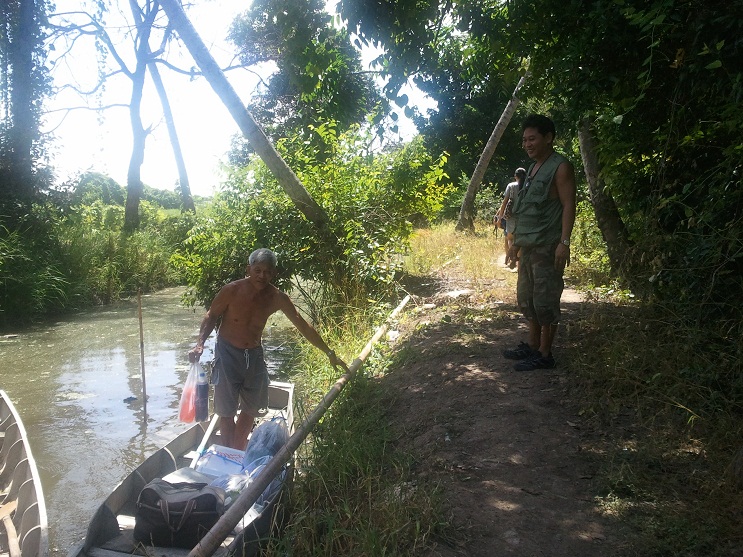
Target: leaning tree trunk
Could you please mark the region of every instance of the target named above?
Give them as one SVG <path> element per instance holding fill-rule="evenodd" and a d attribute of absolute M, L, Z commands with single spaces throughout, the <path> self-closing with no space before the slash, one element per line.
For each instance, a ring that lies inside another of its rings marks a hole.
<path fill-rule="evenodd" d="M 188 175 L 170 105 L 168 97 L 159 72 L 155 62 L 150 62 L 148 66 L 154 84 L 160 99 L 167 128 L 178 172 L 179 180 L 179 187 L 184 211 L 195 213 L 196 211 L 191 192 Z"/>
<path fill-rule="evenodd" d="M 589 118 L 583 118 L 579 125 L 578 133 L 581 155 L 589 188 L 590 200 L 594 210 L 598 227 L 606 244 L 611 267 L 614 272 L 619 273 L 627 261 L 632 243 L 629 239 L 628 232 L 612 196 L 606 189 L 602 178 L 595 137 L 592 133 Z"/>
<path fill-rule="evenodd" d="M 328 219 L 326 213 L 309 194 L 298 178 L 275 149 L 228 81 L 185 14 L 178 0 L 162 0 L 161 4 L 172 26 L 178 33 L 210 84 L 227 108 L 243 134 L 250 143 L 298 209 L 313 223 L 319 228 L 323 228 Z"/>
<path fill-rule="evenodd" d="M 528 70 L 525 75 L 521 77 L 511 97 L 493 131 L 482 153 L 471 178 L 461 207 L 458 221 L 456 225 L 456 231 L 474 232 L 474 204 L 476 195 L 490 161 L 501 138 L 520 102 L 517 95 L 529 75 Z"/>

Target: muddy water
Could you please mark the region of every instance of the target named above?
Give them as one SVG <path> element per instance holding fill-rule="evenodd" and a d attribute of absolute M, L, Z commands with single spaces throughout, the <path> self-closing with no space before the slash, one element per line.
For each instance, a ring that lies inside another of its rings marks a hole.
<path fill-rule="evenodd" d="M 169 289 L 142 298 L 144 364 L 147 395 L 146 416 L 143 409 L 139 322 L 136 300 L 83 312 L 50 325 L 25 330 L 0 338 L 0 387 L 7 392 L 22 417 L 40 473 L 49 517 L 50 552 L 54 557 L 63 555 L 82 538 L 94 511 L 112 488 L 147 456 L 189 426 L 177 420 L 180 392 L 189 368 L 187 352 L 195 341 L 204 309 L 183 307 L 179 301 L 181 289 Z M 282 363 L 289 358 L 291 351 L 282 335 L 288 323 L 283 317 L 273 316 L 264 335 L 269 373 L 276 376 Z M 203 360 L 210 358 L 208 343 Z"/>

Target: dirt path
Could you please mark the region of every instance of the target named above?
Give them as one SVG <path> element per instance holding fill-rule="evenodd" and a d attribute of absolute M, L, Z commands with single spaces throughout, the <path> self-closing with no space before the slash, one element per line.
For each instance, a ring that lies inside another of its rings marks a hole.
<path fill-rule="evenodd" d="M 417 476 L 440 485 L 459 539 L 456 543 L 441 542 L 431 556 L 499 556 L 504 555 L 570 557 L 610 555 L 618 546 L 616 527 L 606 518 L 600 515 L 594 503 L 595 490 L 592 482 L 597 464 L 589 449 L 591 432 L 582 431 L 578 407 L 571 397 L 570 378 L 560 367 L 559 336 L 555 345 L 556 369 L 518 373 L 500 351 L 525 339 L 526 325 L 511 301 L 493 298 L 497 285 L 479 285 L 476 290 L 448 275 L 436 291 L 415 299 L 415 305 L 400 322 L 396 347 L 401 364 L 384 377 L 384 382 L 400 396 L 392 411 L 391 422 L 401 438 L 399 442 L 418 456 Z M 580 295 L 568 289 L 563 296 L 564 322 L 581 310 Z"/>

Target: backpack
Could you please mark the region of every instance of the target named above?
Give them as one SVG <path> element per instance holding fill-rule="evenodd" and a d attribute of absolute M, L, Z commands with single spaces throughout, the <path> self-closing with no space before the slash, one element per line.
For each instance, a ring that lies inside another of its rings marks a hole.
<path fill-rule="evenodd" d="M 512 211 L 515 197 L 518 195 L 518 184 L 514 187 L 512 186 L 510 190 L 509 199 L 504 210 L 504 218 L 509 221 L 512 217 Z"/>
<path fill-rule="evenodd" d="M 503 217 L 506 221 L 512 219 L 513 199 L 509 198 L 504 211 L 504 217 Z"/>
<path fill-rule="evenodd" d="M 203 483 L 171 483 L 159 478 L 148 483 L 139 494 L 135 517 L 134 540 L 150 545 L 165 547 L 193 548 L 216 523 L 224 511 L 226 493 L 223 489 Z"/>

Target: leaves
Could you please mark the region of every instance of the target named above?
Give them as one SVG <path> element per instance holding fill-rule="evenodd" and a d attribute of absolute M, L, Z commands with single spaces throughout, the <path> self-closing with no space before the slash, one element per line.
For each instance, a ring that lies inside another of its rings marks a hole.
<path fill-rule="evenodd" d="M 224 282 L 241 276 L 247 254 L 257 247 L 270 247 L 278 251 L 281 265 L 279 284 L 286 286 L 290 280 L 310 281 L 317 286 L 316 296 L 322 297 L 333 306 L 339 301 L 349 304 L 363 304 L 367 298 L 386 297 L 394 286 L 400 255 L 405 250 L 414 218 L 423 223 L 437 217 L 452 186 L 444 169 L 446 156 L 435 160 L 426 152 L 420 139 L 384 154 L 369 152 L 371 137 L 355 128 L 341 134 L 336 124 L 329 122 L 309 128 L 312 134 L 322 138 L 323 156 L 305 132 L 285 138 L 276 145 L 312 195 L 331 217 L 326 236 L 318 237 L 317 230 L 298 214 L 263 164 L 253 160 L 246 167 L 233 167 L 227 184 L 216 198 L 211 218 L 193 229 L 181 264 L 194 272 L 191 278 L 200 301 L 207 302 Z"/>

